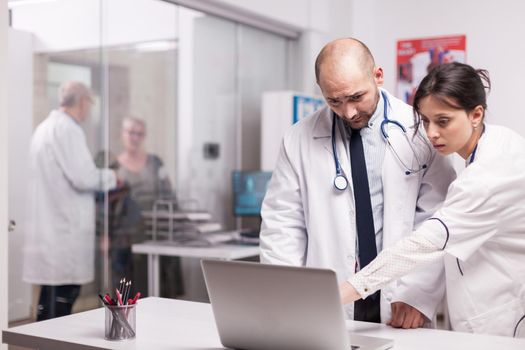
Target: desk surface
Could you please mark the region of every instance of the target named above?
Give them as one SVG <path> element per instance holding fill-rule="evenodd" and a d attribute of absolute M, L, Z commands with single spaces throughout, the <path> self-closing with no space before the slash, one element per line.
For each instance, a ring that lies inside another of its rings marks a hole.
<path fill-rule="evenodd" d="M 132 245 L 132 252 L 140 254 L 150 254 L 166 256 L 192 257 L 201 258 L 212 258 L 228 260 L 235 260 L 259 255 L 259 247 L 255 246 L 226 244 L 220 244 L 207 247 L 194 247 L 170 245 L 169 242 L 163 241 L 146 241 L 146 242 Z"/>
<path fill-rule="evenodd" d="M 32 348 L 37 347 L 42 350 L 93 350 L 97 349 L 172 350 L 190 349 L 195 350 L 213 350 L 224 349 L 221 345 L 213 317 L 211 306 L 207 304 L 160 298 L 146 298 L 137 304 L 137 339 L 122 341 L 104 341 L 104 312 L 103 308 L 45 321 L 12 328 L 3 331 L 2 339 L 4 343 Z M 525 341 L 510 338 L 426 329 L 405 330 L 392 328 L 385 325 L 352 321 L 348 321 L 348 328 L 360 334 L 394 339 L 394 349 L 411 350 L 435 350 L 452 349 L 471 350 L 490 349 L 521 350 L 525 349 Z"/>

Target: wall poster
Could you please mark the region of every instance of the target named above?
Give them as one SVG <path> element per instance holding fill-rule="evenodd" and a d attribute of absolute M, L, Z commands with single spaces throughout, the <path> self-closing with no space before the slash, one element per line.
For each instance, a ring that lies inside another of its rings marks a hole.
<path fill-rule="evenodd" d="M 414 94 L 418 85 L 431 69 L 437 65 L 452 62 L 458 62 L 465 63 L 466 57 L 466 35 L 458 35 L 456 36 L 449 36 L 429 38 L 405 40 L 399 40 L 397 44 L 397 76 L 396 95 L 405 102 L 412 104 Z"/>

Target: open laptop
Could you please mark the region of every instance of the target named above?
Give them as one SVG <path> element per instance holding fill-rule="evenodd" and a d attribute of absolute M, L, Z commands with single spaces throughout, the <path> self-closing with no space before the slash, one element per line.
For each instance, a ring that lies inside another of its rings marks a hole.
<path fill-rule="evenodd" d="M 369 350 L 383 350 L 393 347 L 393 340 L 358 335 L 347 331 L 335 273 L 331 270 L 283 266 L 244 262 L 209 260 L 205 259 L 201 262 L 210 299 L 221 341 L 225 347 L 250 350 L 344 350 L 348 349 Z"/>

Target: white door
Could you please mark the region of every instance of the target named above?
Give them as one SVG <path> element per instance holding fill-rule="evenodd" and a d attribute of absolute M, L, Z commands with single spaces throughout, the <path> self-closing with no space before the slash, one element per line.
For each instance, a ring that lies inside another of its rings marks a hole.
<path fill-rule="evenodd" d="M 7 315 L 8 311 L 5 306 L 7 303 L 7 283 L 8 281 L 7 264 L 7 200 L 5 196 L 0 196 L 0 329 L 7 328 Z M 0 193 L 4 194 L 7 193 L 7 136 L 7 81 L 3 78 L 0 82 L 0 178 Z M 0 77 L 5 77 L 7 70 L 7 30 L 8 26 L 7 21 L 7 4 L 6 0 L 0 0 Z M 0 350 L 7 350 L 7 345 L 0 345 Z"/>
<path fill-rule="evenodd" d="M 25 32 L 9 29 L 8 34 L 8 87 L 8 178 L 8 218 L 16 223 L 15 230 L 9 233 L 8 261 L 9 271 L 8 289 L 9 321 L 14 321 L 29 318 L 32 300 L 31 285 L 22 282 L 22 256 L 25 222 L 25 215 L 26 191 L 28 180 L 28 151 L 32 132 L 33 108 L 33 64 L 32 35 Z"/>

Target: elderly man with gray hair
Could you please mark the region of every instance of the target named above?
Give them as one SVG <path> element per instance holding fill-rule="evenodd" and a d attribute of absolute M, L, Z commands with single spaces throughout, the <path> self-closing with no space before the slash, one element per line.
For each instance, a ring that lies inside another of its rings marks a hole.
<path fill-rule="evenodd" d="M 40 285 L 41 289 L 37 314 L 37 321 L 70 314 L 73 304 L 80 293 L 80 285 L 94 281 L 95 226 L 95 212 L 94 191 L 107 190 L 116 186 L 116 176 L 113 170 L 105 169 L 97 169 L 88 148 L 83 130 L 79 124 L 87 119 L 90 113 L 92 102 L 91 91 L 81 82 L 69 81 L 59 87 L 59 109 L 51 111 L 49 115 L 35 130 L 30 144 L 30 173 L 28 215 L 24 255 L 23 278 L 25 282 Z"/>

